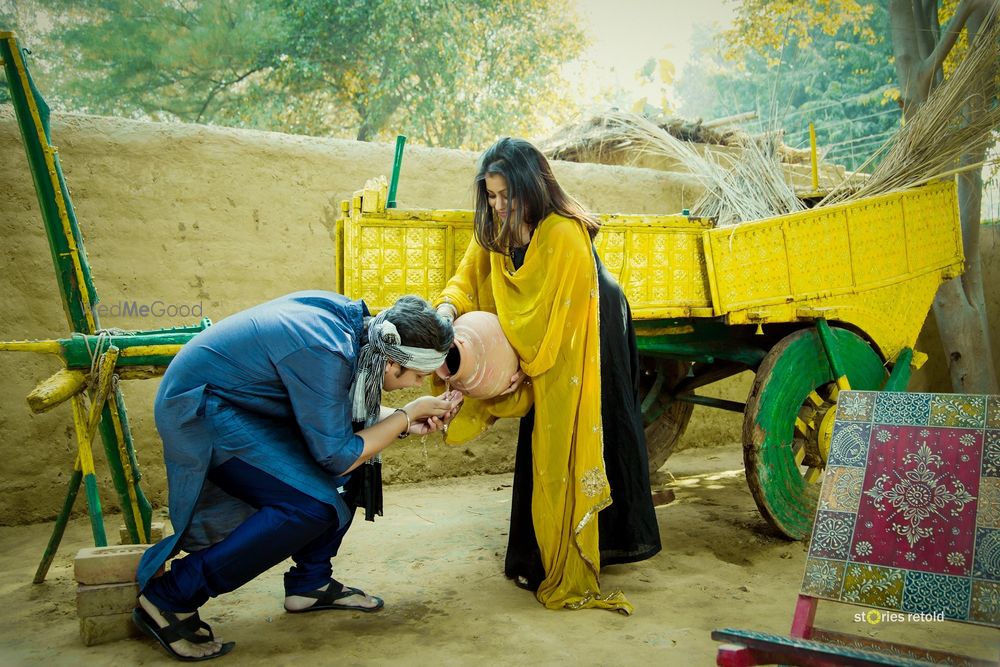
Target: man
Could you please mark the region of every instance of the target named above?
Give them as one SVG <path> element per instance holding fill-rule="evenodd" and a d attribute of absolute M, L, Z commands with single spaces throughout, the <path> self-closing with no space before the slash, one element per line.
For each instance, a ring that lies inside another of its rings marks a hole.
<path fill-rule="evenodd" d="M 392 307 L 371 319 L 364 303 L 331 292 L 311 291 L 290 294 L 234 315 L 200 333 L 184 346 L 166 371 L 155 401 L 155 422 L 163 441 L 169 491 L 169 508 L 175 534 L 147 550 L 137 575 L 141 592 L 132 620 L 178 660 L 205 660 L 227 654 L 235 644 L 218 641 L 196 612 L 208 599 L 236 589 L 288 557 L 295 563 L 284 577 L 285 609 L 293 613 L 330 609 L 376 611 L 384 602 L 332 579 L 332 561 L 351 522 L 354 506 L 364 505 L 369 519 L 381 512 L 380 477 L 370 461 L 399 437 L 436 431 L 455 415 L 462 396 L 457 392 L 419 397 L 397 411 L 380 406 L 381 391 L 415 387 L 442 364 L 453 340 L 452 326 L 419 297 L 404 296 Z M 182 549 L 189 553 L 160 575 L 163 565 Z M 361 488 L 359 493 L 345 494 L 344 486 Z"/>

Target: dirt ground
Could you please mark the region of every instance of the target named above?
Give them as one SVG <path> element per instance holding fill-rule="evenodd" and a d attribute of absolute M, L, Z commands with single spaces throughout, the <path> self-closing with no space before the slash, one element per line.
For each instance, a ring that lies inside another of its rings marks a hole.
<path fill-rule="evenodd" d="M 385 491 L 385 516 L 374 523 L 356 522 L 334 566 L 337 578 L 385 598 L 387 607 L 377 614 L 330 612 L 293 616 L 282 612 L 282 564 L 236 592 L 208 602 L 202 614 L 224 639 L 238 641 L 235 651 L 221 661 L 238 665 L 368 664 L 443 665 L 565 665 L 712 665 L 717 645 L 710 638 L 711 629 L 728 626 L 786 633 L 804 565 L 806 545 L 771 536 L 746 487 L 739 446 L 680 451 L 653 480 L 656 488 L 672 487 L 677 500 L 658 509 L 664 552 L 644 563 L 606 568 L 601 578 L 604 589 L 622 588 L 637 609 L 631 618 L 603 610 L 548 611 L 501 575 L 510 499 L 510 476 L 488 475 L 388 486 Z M 174 664 L 159 647 L 142 637 L 87 648 L 79 641 L 71 560 L 77 549 L 90 545 L 89 522 L 72 521 L 45 584 L 30 584 L 52 524 L 0 528 L 0 665 L 85 665 L 89 667 Z M 951 623 L 863 624 L 852 619 L 863 608 L 821 603 L 816 623 L 820 626 L 989 656 L 999 643 L 997 631 Z M 106 517 L 109 535 L 117 535 L 119 516 Z"/>

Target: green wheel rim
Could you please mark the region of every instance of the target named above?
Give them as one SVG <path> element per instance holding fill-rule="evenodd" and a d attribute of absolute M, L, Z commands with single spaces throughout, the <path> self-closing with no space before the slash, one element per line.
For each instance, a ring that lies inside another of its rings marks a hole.
<path fill-rule="evenodd" d="M 749 488 L 761 513 L 773 527 L 788 538 L 799 540 L 810 536 L 822 476 L 818 474 L 824 465 L 816 441 L 821 419 L 835 405 L 837 392 L 834 377 L 819 336 L 813 328 L 791 333 L 770 350 L 759 367 L 744 413 L 744 460 Z M 834 339 L 852 389 L 879 390 L 887 376 L 882 359 L 865 340 L 849 330 L 833 328 Z"/>

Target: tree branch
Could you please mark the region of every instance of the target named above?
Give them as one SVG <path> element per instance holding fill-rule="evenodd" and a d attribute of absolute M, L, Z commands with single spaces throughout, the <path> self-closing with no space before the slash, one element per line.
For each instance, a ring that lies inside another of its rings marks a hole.
<path fill-rule="evenodd" d="M 920 104 L 917 74 L 921 60 L 916 36 L 919 29 L 914 5 L 908 0 L 890 0 L 889 5 L 891 39 L 898 81 L 900 86 L 901 101 L 905 117 L 909 117 Z"/>
<path fill-rule="evenodd" d="M 921 62 L 918 71 L 919 88 L 922 93 L 922 98 L 926 99 L 934 78 L 934 74 L 942 65 L 945 59 L 957 40 L 968 19 L 976 10 L 984 8 L 989 0 L 961 0 L 954 15 L 945 28 L 939 41 L 931 54 Z"/>
<path fill-rule="evenodd" d="M 922 61 L 929 57 L 938 41 L 939 25 L 937 18 L 937 0 L 914 0 L 913 5 L 914 19 L 917 26 L 916 37 L 919 49 L 919 56 Z"/>
<path fill-rule="evenodd" d="M 220 81 L 212 88 L 198 112 L 195 121 L 200 123 L 209 105 L 216 96 L 218 94 L 224 90 L 236 84 L 264 68 L 263 65 L 253 68 L 229 81 Z"/>

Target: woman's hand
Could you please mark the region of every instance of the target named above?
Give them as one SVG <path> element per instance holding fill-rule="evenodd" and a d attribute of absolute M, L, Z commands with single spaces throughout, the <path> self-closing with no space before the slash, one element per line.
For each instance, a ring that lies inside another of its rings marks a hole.
<path fill-rule="evenodd" d="M 457 308 L 453 305 L 446 302 L 438 306 L 436 310 L 438 315 L 449 322 L 453 322 L 457 316 Z"/>
<path fill-rule="evenodd" d="M 500 393 L 501 396 L 510 394 L 516 391 L 522 384 L 529 385 L 531 384 L 531 379 L 519 368 L 511 378 L 509 387 Z"/>

